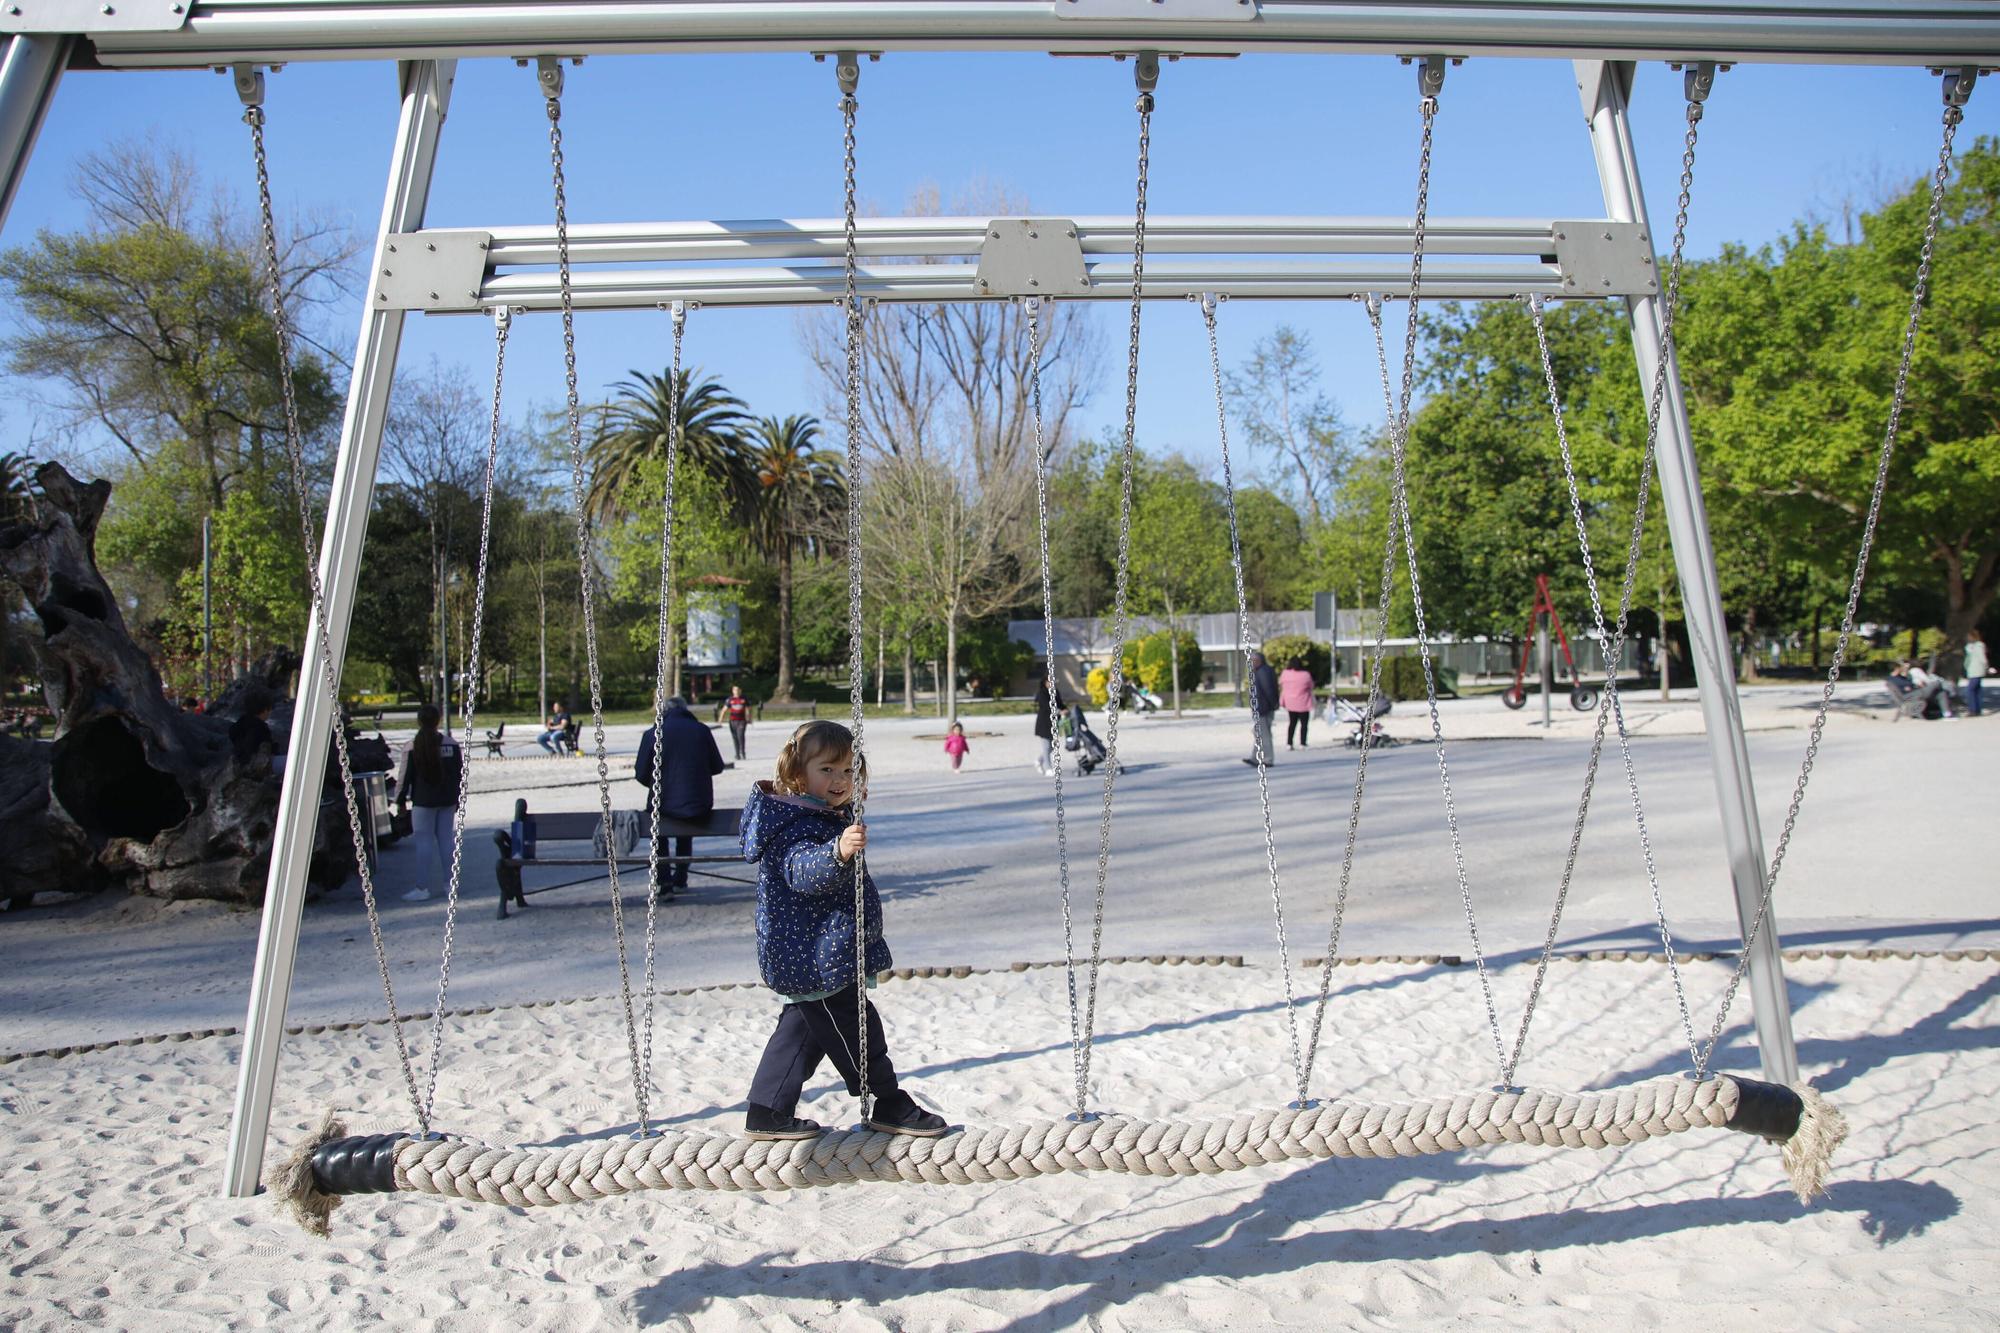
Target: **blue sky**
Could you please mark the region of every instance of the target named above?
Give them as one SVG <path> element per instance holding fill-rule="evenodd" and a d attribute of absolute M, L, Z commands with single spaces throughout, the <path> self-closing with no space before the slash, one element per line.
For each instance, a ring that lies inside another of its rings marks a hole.
<path fill-rule="evenodd" d="M 834 216 L 840 207 L 840 137 L 831 69 L 802 55 L 595 58 L 568 73 L 565 115 L 570 214 L 575 221 Z M 1165 69 L 1154 126 L 1151 207 L 1156 214 L 1409 214 L 1417 123 L 1413 74 L 1390 58 L 1271 55 L 1178 63 Z M 926 183 L 951 193 L 985 181 L 1048 214 L 1130 213 L 1136 123 L 1129 65 L 1029 55 L 896 54 L 863 69 L 860 171 L 864 199 L 888 213 Z M 1941 107 L 1937 78 L 1913 68 L 1741 66 L 1720 78 L 1703 131 L 1689 252 L 1707 256 L 1728 240 L 1764 244 L 1804 215 L 1836 216 L 1844 199 L 1867 205 L 1925 172 L 1935 156 Z M 1443 92 L 1433 175 L 1433 215 L 1597 216 L 1604 211 L 1567 62 L 1485 59 L 1452 70 Z M 110 140 L 154 136 L 188 151 L 210 181 L 251 200 L 248 139 L 229 80 L 208 72 L 67 75 L 0 242 L 11 245 L 82 220 L 70 187 L 79 157 Z M 394 68 L 386 64 L 298 63 L 270 77 L 269 136 L 279 208 L 333 208 L 366 236 L 376 224 L 396 112 Z M 551 214 L 545 119 L 530 70 L 491 60 L 461 63 L 430 203 L 431 226 L 543 223 Z M 815 409 L 820 401 L 788 311 L 712 310 L 691 320 L 687 355 L 766 415 Z M 1180 303 L 1147 308 L 1140 409 L 1142 439 L 1201 458 L 1214 455 L 1213 418 L 1199 318 Z M 1375 423 L 1382 415 L 1366 321 L 1350 303 L 1238 302 L 1224 310 L 1224 362 L 1237 363 L 1258 337 L 1286 322 L 1310 333 L 1324 366 L 1324 384 L 1353 423 Z M 1633 112 L 1649 202 L 1664 241 L 1683 130 L 1679 76 L 1660 65 L 1641 67 Z M 579 318 L 579 364 L 586 391 L 667 360 L 664 316 L 608 313 Z M 561 400 L 559 322 L 540 315 L 519 322 L 510 354 L 509 413 Z M 491 336 L 483 319 L 412 318 L 401 364 L 419 368 L 431 355 L 487 375 Z M 1109 355 L 1083 420 L 1091 431 L 1122 415 L 1123 308 L 1095 306 Z M 1960 142 L 2000 131 L 2000 86 L 1974 95 Z M 35 413 L 17 402 L 4 421 L 19 448 Z M 338 343 L 352 348 L 352 311 Z"/>

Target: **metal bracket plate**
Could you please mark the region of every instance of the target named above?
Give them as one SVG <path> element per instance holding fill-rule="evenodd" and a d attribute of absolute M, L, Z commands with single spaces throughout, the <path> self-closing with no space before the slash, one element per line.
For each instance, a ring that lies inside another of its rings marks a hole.
<path fill-rule="evenodd" d="M 1562 274 L 1565 296 L 1653 296 L 1659 292 L 1659 278 L 1648 227 L 1643 224 L 1597 220 L 1556 221 L 1553 225 L 1554 258 Z"/>
<path fill-rule="evenodd" d="M 1056 19 L 1108 21 L 1241 22 L 1257 18 L 1256 0 L 1054 0 L 1051 11 Z"/>
<path fill-rule="evenodd" d="M 372 277 L 371 309 L 383 310 L 397 309 L 430 312 L 469 312 L 480 308 L 479 294 L 487 271 L 491 233 L 483 231 L 428 230 L 415 233 L 391 233 L 385 240 L 381 265 Z"/>
<path fill-rule="evenodd" d="M 980 295 L 999 297 L 1084 295 L 1091 291 L 1075 222 L 1066 219 L 1002 217 L 989 221 L 981 248 L 975 283 Z"/>
<path fill-rule="evenodd" d="M 55 34 L 91 34 L 113 32 L 171 32 L 182 28 L 187 20 L 188 0 L 5 0 L 0 3 L 0 33 Z"/>

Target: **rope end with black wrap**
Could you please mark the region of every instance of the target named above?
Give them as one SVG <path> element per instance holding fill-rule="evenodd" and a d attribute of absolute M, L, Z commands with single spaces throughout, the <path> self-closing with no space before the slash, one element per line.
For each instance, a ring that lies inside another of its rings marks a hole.
<path fill-rule="evenodd" d="M 1728 1079 L 1736 1091 L 1735 1106 L 1725 1122 L 1726 1128 L 1758 1136 L 1779 1145 L 1791 1185 L 1801 1204 L 1809 1204 L 1826 1193 L 1832 1155 L 1849 1134 L 1845 1116 L 1804 1079 L 1790 1086 L 1733 1076 Z"/>

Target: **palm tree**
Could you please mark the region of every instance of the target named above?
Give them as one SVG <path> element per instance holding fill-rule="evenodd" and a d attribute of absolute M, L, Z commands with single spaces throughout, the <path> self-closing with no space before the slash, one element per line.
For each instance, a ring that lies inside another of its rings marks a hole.
<path fill-rule="evenodd" d="M 682 371 L 675 385 L 672 372 L 652 374 L 634 370 L 631 378 L 614 386 L 616 396 L 601 412 L 599 426 L 587 449 L 593 472 L 585 503 L 589 514 L 602 521 L 621 511 L 620 496 L 635 481 L 642 462 L 666 456 L 672 424 L 678 416 L 683 454 L 704 471 L 726 479 L 730 475 L 736 436 L 747 419 L 745 405 L 713 378 L 695 379 L 696 371 Z"/>
<path fill-rule="evenodd" d="M 739 515 L 759 553 L 776 566 L 778 581 L 778 669 L 772 699 L 784 702 L 792 697 L 794 662 L 792 603 L 793 565 L 795 554 L 817 554 L 839 543 L 837 518 L 844 513 L 848 487 L 839 453 L 819 448 L 820 423 L 809 415 L 792 415 L 781 420 L 772 416 L 757 420 L 738 438 L 733 489 Z"/>

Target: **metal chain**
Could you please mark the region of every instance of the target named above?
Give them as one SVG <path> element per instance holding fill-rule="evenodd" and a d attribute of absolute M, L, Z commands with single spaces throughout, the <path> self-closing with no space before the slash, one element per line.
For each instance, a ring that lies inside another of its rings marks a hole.
<path fill-rule="evenodd" d="M 670 383 L 675 400 L 669 429 L 662 510 L 660 582 L 654 723 L 655 749 L 650 785 L 649 848 L 642 991 L 641 1084 L 651 1092 L 656 995 L 657 918 L 660 889 L 661 811 L 664 769 L 664 731 L 672 624 L 672 556 L 676 525 L 676 483 L 682 427 L 679 405 L 682 388 L 682 365 L 686 304 L 677 301 L 672 304 L 672 361 Z M 640 1137 L 650 1133 L 643 1112 L 636 1128 Z"/>
<path fill-rule="evenodd" d="M 1604 672 L 1604 685 L 1597 709 L 1591 749 L 1553 911 L 1514 1043 L 1504 1071 L 1503 1083 L 1513 1083 L 1553 953 L 1574 874 L 1609 721 L 1615 719 L 1624 774 L 1652 902 L 1685 1038 L 1693 1057 L 1695 1045 L 1689 1006 L 1668 920 L 1617 680 L 1642 551 L 1674 328 L 1678 312 L 1699 125 L 1703 117 L 1703 101 L 1690 95 L 1662 320 L 1662 353 L 1653 378 L 1632 524 L 1615 623 L 1607 629 L 1549 341 L 1540 296 L 1526 300 L 1536 334 L 1544 381 L 1553 419 Z M 1688 89 L 1706 95 L 1707 81 L 1690 80 Z"/>
<path fill-rule="evenodd" d="M 505 358 L 511 314 L 504 306 L 494 311 L 496 348 L 489 439 L 483 478 L 481 523 L 475 577 L 475 599 L 463 711 L 463 733 L 469 746 L 476 715 L 477 684 L 480 680 L 498 447 L 501 435 Z M 449 870 L 437 992 L 430 1028 L 430 1049 L 423 1096 L 424 1116 L 427 1120 L 434 1107 L 443 1047 L 443 1030 L 453 953 L 453 944 L 462 873 L 466 811 L 469 799 L 470 764 L 462 761 L 456 801 L 452 853 Z"/>
<path fill-rule="evenodd" d="M 298 420 L 290 339 L 269 179 L 262 106 L 250 104 L 242 117 L 250 129 L 255 162 L 263 249 L 266 264 L 285 424 L 284 443 L 304 549 L 309 595 L 309 631 L 318 626 L 320 682 L 335 710 L 333 740 L 365 910 L 392 1035 L 420 1135 L 430 1134 L 428 1115 L 397 1006 L 360 813 L 354 790 L 352 767 L 344 726 L 339 715 L 339 671 L 328 639 L 322 578 L 315 550 L 318 545 L 311 516 L 302 435 Z"/>
<path fill-rule="evenodd" d="M 1642 457 L 1641 475 L 1615 627 L 1607 629 L 1540 298 L 1529 297 L 1546 389 L 1552 410 L 1564 474 L 1604 670 L 1604 679 L 1584 781 L 1549 926 L 1505 1073 L 1510 1084 L 1520 1060 L 1553 953 L 1574 875 L 1609 720 L 1615 717 L 1622 761 L 1638 839 L 1684 1030 L 1692 1044 L 1691 1024 L 1684 985 L 1675 959 L 1658 874 L 1617 681 L 1649 502 L 1655 432 L 1650 432 Z"/>
<path fill-rule="evenodd" d="M 850 718 L 852 737 L 850 780 L 853 824 L 862 824 L 864 816 L 864 641 L 861 500 L 861 444 L 862 308 L 857 292 L 858 271 L 856 133 L 858 102 L 852 85 L 844 82 L 840 107 L 843 123 L 844 257 L 843 309 L 846 322 L 847 527 Z M 865 852 L 857 851 L 853 857 L 855 978 L 857 1012 L 859 1097 L 863 1123 L 871 1116 L 872 1096 L 867 1077 L 869 1037 L 867 1015 Z"/>
<path fill-rule="evenodd" d="M 1054 641 L 1047 465 L 1041 377 L 1041 297 L 1024 298 L 1030 349 L 1029 386 L 1034 436 L 1038 539 L 1051 757 L 1054 766 L 1056 835 L 1060 894 L 1066 959 L 1073 957 L 1073 926 L 1070 872 L 1062 768 L 1053 740 L 1060 726 Z M 1073 1064 L 1077 1034 L 1073 966 L 1070 987 Z"/>
<path fill-rule="evenodd" d="M 1419 327 L 1419 305 L 1434 121 L 1439 106 L 1434 95 L 1421 101 L 1422 124 L 1409 299 L 1398 407 L 1391 424 L 1392 516 L 1401 530 L 1411 588 L 1417 641 L 1457 883 L 1499 1066 L 1504 1072 L 1506 1057 L 1493 992 L 1473 905 L 1450 777 L 1439 709 L 1407 489 L 1405 464 Z"/>
<path fill-rule="evenodd" d="M 1730 1009 L 1751 960 L 1754 945 L 1766 921 L 1778 878 L 1800 811 L 1852 633 L 1906 401 L 1917 332 L 1929 282 L 1957 130 L 1964 116 L 1961 106 L 1950 102 L 1944 111 L 1942 140 L 1932 185 L 1916 279 L 1914 283 L 1888 419 L 1880 450 L 1868 509 L 1840 629 L 1798 777 L 1755 916 L 1707 1038 L 1695 1061 L 1695 1077 L 1705 1077 Z"/>
<path fill-rule="evenodd" d="M 559 95 L 545 97 L 549 129 L 566 389 L 566 420 L 571 470 L 572 504 L 579 565 L 580 595 L 596 756 L 601 826 L 605 844 L 613 929 L 620 983 L 620 996 L 633 1081 L 637 1124 L 647 1124 L 647 1095 L 634 1011 L 614 827 L 605 731 L 603 695 L 594 606 L 594 571 L 585 503 L 585 469 L 575 344 L 574 313 Z"/>
<path fill-rule="evenodd" d="M 1123 439 L 1120 456 L 1121 489 L 1115 565 L 1113 637 L 1109 670 L 1104 770 L 1088 982 L 1082 1016 L 1079 1021 L 1075 956 L 1066 921 L 1065 956 L 1071 1020 L 1076 1116 L 1088 1117 L 1087 1094 L 1102 951 L 1102 938 L 1117 764 L 1117 742 L 1124 684 L 1123 652 L 1128 630 L 1129 571 L 1146 217 L 1150 147 L 1150 120 L 1156 104 L 1152 92 L 1142 91 L 1136 102 L 1139 124 L 1133 261 Z"/>
<path fill-rule="evenodd" d="M 1320 981 L 1304 1058 L 1303 1080 L 1309 1088 L 1331 992 L 1331 983 L 1348 902 L 1367 775 L 1368 760 L 1373 748 L 1375 725 L 1374 703 L 1380 695 L 1399 529 L 1392 508 L 1385 528 L 1375 641 L 1360 734 L 1360 747 L 1334 909 L 1320 971 Z M 1373 295 L 1362 298 L 1373 333 L 1387 421 L 1395 420 L 1395 405 L 1390 380 L 1379 298 Z M 1309 1091 L 1301 1094 L 1301 1101 L 1310 1101 Z"/>
<path fill-rule="evenodd" d="M 1309 1101 L 1307 1068 L 1301 1054 L 1296 1003 L 1290 970 L 1288 942 L 1279 868 L 1276 856 L 1266 754 L 1257 721 L 1253 679 L 1252 700 L 1252 755 L 1255 765 L 1265 847 L 1285 1001 L 1285 1018 L 1299 1106 Z M 1249 676 L 1251 651 L 1245 581 L 1226 415 L 1224 384 L 1220 360 L 1216 313 L 1221 297 L 1208 293 L 1196 298 L 1204 322 L 1211 366 L 1224 486 L 1223 493 L 1230 547 L 1237 617 L 1237 644 Z"/>

